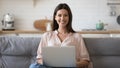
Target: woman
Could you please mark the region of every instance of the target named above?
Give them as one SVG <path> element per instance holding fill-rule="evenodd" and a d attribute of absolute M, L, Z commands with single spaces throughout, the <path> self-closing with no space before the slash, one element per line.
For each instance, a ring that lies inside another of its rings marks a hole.
<path fill-rule="evenodd" d="M 43 63 L 41 52 L 41 47 L 46 46 L 54 46 L 52 45 L 59 46 L 65 46 L 74 45 L 76 48 L 76 58 L 77 62 L 76 63 L 77 67 L 83 68 L 87 68 L 88 65 L 90 60 L 89 57 L 89 55 L 86 48 L 84 44 L 84 42 L 80 34 L 75 32 L 72 28 L 72 15 L 71 10 L 67 4 L 66 3 L 62 3 L 58 5 L 55 9 L 53 16 L 53 31 L 48 32 L 44 33 L 41 39 L 40 45 L 39 45 L 37 53 L 37 63 L 30 66 L 30 68 L 37 68 L 38 65 L 38 68 L 43 68 L 46 66 Z"/>

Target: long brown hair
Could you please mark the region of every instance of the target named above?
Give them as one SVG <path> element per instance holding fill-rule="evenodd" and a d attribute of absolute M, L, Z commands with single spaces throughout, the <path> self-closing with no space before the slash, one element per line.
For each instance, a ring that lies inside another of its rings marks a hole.
<path fill-rule="evenodd" d="M 72 27 L 72 13 L 70 7 L 65 3 L 61 3 L 55 8 L 53 16 L 53 25 L 52 29 L 53 27 L 53 31 L 58 29 L 59 26 L 58 25 L 57 21 L 55 20 L 55 16 L 58 10 L 63 9 L 67 10 L 69 15 L 69 21 L 67 25 L 66 25 L 68 33 L 70 32 L 74 33 L 75 32 Z"/>

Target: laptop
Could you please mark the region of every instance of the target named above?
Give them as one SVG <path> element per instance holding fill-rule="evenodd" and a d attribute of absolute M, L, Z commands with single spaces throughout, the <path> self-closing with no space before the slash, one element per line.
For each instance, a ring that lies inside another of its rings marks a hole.
<path fill-rule="evenodd" d="M 60 47 L 56 46 L 49 46 L 47 47 L 42 47 L 42 52 L 43 60 L 43 64 L 47 66 L 54 67 L 76 67 L 76 58 L 75 55 L 76 57 L 75 52 L 75 47 L 73 46 L 64 46 Z"/>

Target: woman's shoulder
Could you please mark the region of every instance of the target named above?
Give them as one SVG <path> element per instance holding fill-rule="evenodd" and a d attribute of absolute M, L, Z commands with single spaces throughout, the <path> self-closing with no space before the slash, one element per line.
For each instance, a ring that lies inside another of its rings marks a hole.
<path fill-rule="evenodd" d="M 81 34 L 76 32 L 77 33 L 72 33 L 72 37 L 74 37 L 74 38 L 79 40 L 83 37 L 82 36 Z"/>
<path fill-rule="evenodd" d="M 73 36 L 77 37 L 81 37 L 81 34 L 77 32 L 76 32 L 72 34 L 74 35 Z"/>
<path fill-rule="evenodd" d="M 54 31 L 50 31 L 46 32 L 42 35 L 45 36 L 49 36 L 54 34 L 56 32 Z"/>
<path fill-rule="evenodd" d="M 73 33 L 72 36 L 73 38 L 74 36 L 74 39 L 78 40 L 78 41 L 82 39 L 82 35 L 81 34 L 76 32 L 77 33 Z"/>

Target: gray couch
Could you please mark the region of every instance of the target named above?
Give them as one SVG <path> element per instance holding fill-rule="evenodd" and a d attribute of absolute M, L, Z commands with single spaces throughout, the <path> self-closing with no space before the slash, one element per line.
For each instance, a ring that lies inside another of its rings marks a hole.
<path fill-rule="evenodd" d="M 37 38 L 29 37 L 18 37 L 15 36 L 11 37 L 0 37 L 0 68 L 29 68 L 29 65 L 34 62 L 35 62 L 36 57 L 36 53 L 40 40 L 40 36 L 39 38 L 35 37 Z"/>
<path fill-rule="evenodd" d="M 90 55 L 90 57 L 93 63 L 93 67 L 96 68 L 120 68 L 120 38 L 84 38 L 86 46 L 88 49 L 88 51 Z"/>
<path fill-rule="evenodd" d="M 30 64 L 35 62 L 37 49 L 40 41 L 40 37 L 15 37 L 17 36 L 10 37 L 6 36 L 8 37 L 0 37 L 0 68 L 29 68 L 29 66 Z M 120 68 L 120 38 L 84 38 L 85 43 L 87 48 L 90 55 L 91 60 L 93 63 L 93 67 L 96 68 Z"/>

